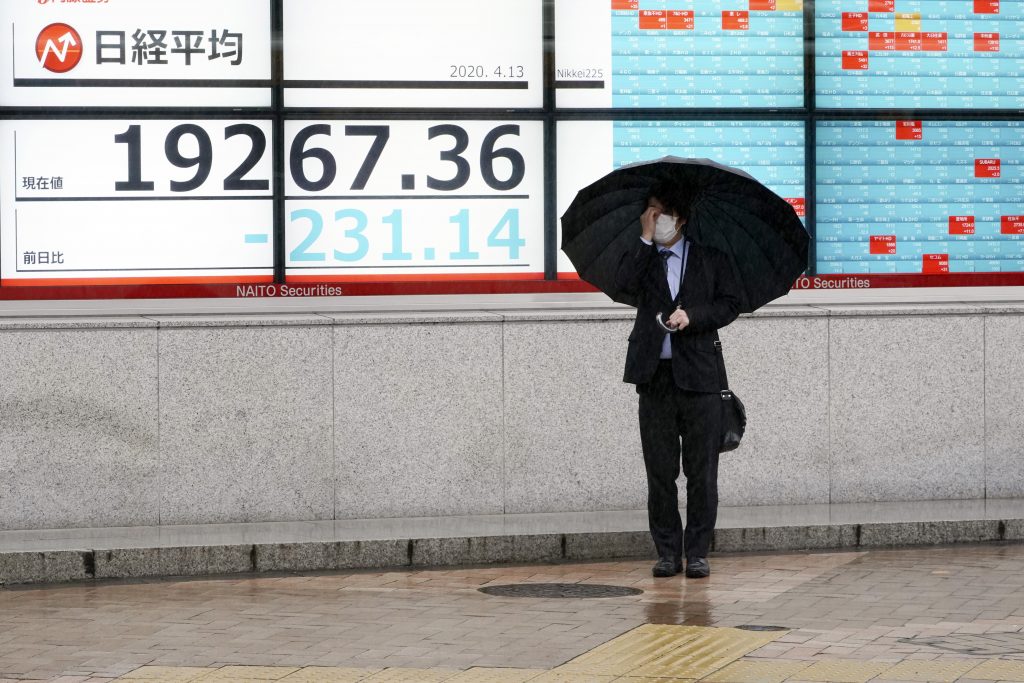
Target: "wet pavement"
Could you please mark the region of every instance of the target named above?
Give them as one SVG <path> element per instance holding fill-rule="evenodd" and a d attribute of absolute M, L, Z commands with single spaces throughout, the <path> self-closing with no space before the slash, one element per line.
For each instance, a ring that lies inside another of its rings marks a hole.
<path fill-rule="evenodd" d="M 231 681 L 590 681 L 701 680 L 728 681 L 1024 680 L 1024 545 L 980 545 L 844 552 L 713 555 L 710 579 L 651 578 L 649 561 L 216 577 L 182 580 L 113 581 L 0 589 L 0 680 L 102 681 L 116 679 Z M 483 593 L 480 588 L 524 583 L 597 584 L 643 591 L 614 597 L 558 597 L 577 591 L 549 588 L 542 598 Z"/>

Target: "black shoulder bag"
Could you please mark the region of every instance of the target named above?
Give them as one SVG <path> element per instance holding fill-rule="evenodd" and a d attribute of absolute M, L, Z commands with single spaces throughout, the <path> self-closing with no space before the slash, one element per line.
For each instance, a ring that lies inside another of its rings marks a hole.
<path fill-rule="evenodd" d="M 739 398 L 728 388 L 728 384 L 721 341 L 714 341 L 721 387 L 720 393 L 722 410 L 721 437 L 719 448 L 720 453 L 731 451 L 739 446 L 745 430 L 746 422 L 746 414 L 744 405 Z"/>

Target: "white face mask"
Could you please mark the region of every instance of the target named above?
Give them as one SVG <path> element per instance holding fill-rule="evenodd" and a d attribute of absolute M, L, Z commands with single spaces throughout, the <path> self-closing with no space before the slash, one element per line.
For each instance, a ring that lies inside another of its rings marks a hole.
<path fill-rule="evenodd" d="M 665 214 L 660 214 L 656 221 L 655 226 L 654 242 L 664 244 L 673 240 L 678 232 L 676 225 L 677 217 Z"/>

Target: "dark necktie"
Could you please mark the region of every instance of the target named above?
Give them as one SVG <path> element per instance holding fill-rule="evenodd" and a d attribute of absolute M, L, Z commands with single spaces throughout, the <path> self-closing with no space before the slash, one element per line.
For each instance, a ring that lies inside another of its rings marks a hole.
<path fill-rule="evenodd" d="M 659 253 L 663 261 L 663 264 L 667 273 L 668 270 L 668 261 L 670 257 L 674 256 L 674 253 L 670 250 L 666 249 L 659 252 Z"/>

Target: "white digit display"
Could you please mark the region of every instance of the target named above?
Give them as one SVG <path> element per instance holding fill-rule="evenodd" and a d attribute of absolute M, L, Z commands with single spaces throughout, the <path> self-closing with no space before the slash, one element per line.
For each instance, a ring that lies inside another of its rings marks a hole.
<path fill-rule="evenodd" d="M 543 222 L 542 123 L 534 121 L 348 121 L 289 121 L 286 125 L 286 255 L 289 281 L 367 279 L 478 279 L 489 275 L 504 279 L 543 279 Z"/>
<path fill-rule="evenodd" d="M 0 276 L 4 285 L 52 284 L 56 281 L 99 283 L 142 281 L 149 283 L 266 280 L 273 276 L 273 203 L 271 185 L 272 128 L 268 121 L 236 120 L 149 120 L 0 121 L 0 139 L 6 153 L 0 165 Z"/>

